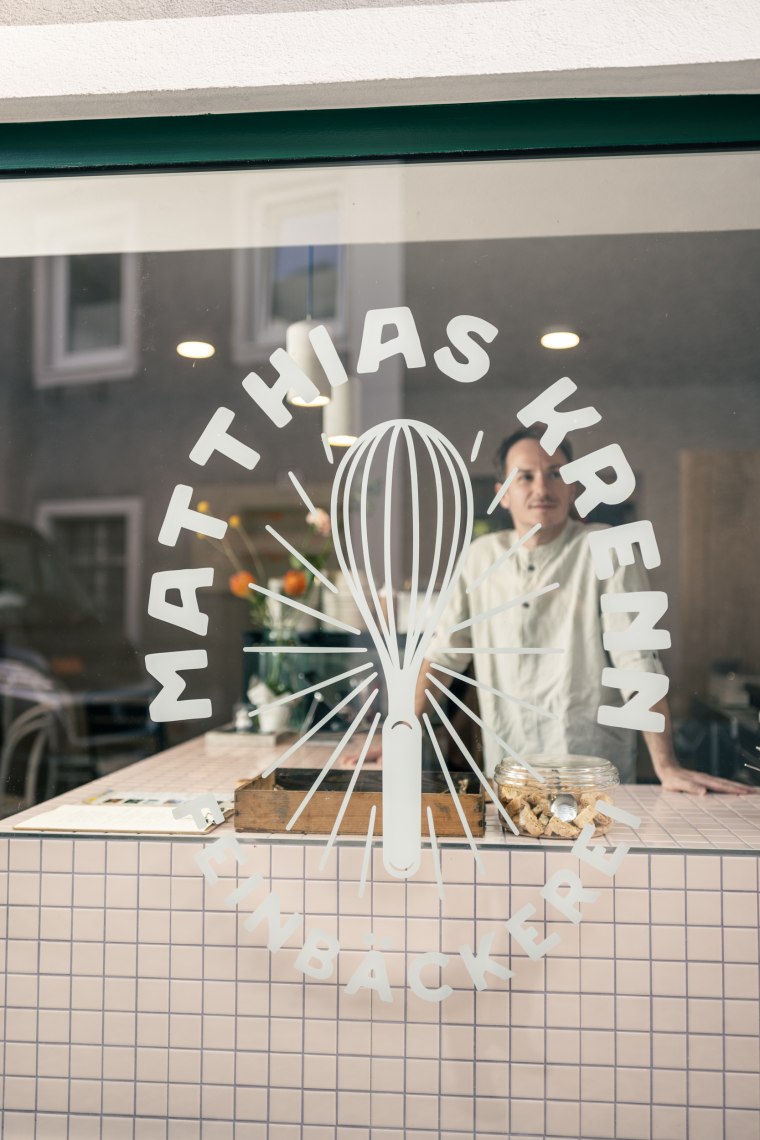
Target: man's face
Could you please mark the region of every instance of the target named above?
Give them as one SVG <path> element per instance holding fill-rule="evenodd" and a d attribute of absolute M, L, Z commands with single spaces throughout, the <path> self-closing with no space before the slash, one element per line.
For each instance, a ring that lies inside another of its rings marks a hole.
<path fill-rule="evenodd" d="M 568 485 L 562 480 L 559 470 L 568 460 L 560 449 L 549 457 L 543 450 L 538 440 L 524 439 L 513 445 L 508 452 L 505 463 L 505 478 L 514 467 L 519 470 L 500 504 L 510 511 L 518 533 L 523 534 L 537 523 L 541 523 L 541 534 L 544 539 L 560 532 L 567 521 L 576 493 L 575 484 Z"/>

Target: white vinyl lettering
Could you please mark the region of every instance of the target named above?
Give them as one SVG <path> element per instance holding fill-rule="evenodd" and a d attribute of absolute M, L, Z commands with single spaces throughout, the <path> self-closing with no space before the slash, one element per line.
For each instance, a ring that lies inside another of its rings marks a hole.
<path fill-rule="evenodd" d="M 517 412 L 517 418 L 524 426 L 529 427 L 536 423 L 546 423 L 547 429 L 540 440 L 542 448 L 551 456 L 557 449 L 570 431 L 588 427 L 600 421 L 601 417 L 597 410 L 590 406 L 570 412 L 561 412 L 557 410 L 557 405 L 565 400 L 577 390 L 576 384 L 568 377 L 563 377 L 553 384 L 532 401 Z"/>
<path fill-rule="evenodd" d="M 194 492 L 190 486 L 180 484 L 174 488 L 157 541 L 164 545 L 175 546 L 181 531 L 185 529 L 216 539 L 224 538 L 227 528 L 227 522 L 216 517 L 190 509 L 190 503 Z"/>
<path fill-rule="evenodd" d="M 603 845 L 597 844 L 590 846 L 590 840 L 594 837 L 595 829 L 594 824 L 586 824 L 573 844 L 572 853 L 580 860 L 610 878 L 614 877 L 631 846 L 625 842 L 617 845 L 613 852 L 607 854 Z M 601 804 L 605 811 L 611 805 Z"/>
<path fill-rule="evenodd" d="M 246 930 L 251 931 L 255 929 L 264 921 L 267 925 L 267 946 L 271 953 L 277 953 L 292 934 L 302 925 L 303 917 L 299 914 L 292 915 L 285 923 L 281 925 L 281 907 L 279 897 L 275 891 L 271 891 L 253 913 L 242 923 Z"/>
<path fill-rule="evenodd" d="M 340 946 L 339 941 L 328 933 L 317 928 L 310 932 L 294 962 L 294 968 L 309 977 L 319 980 L 326 980 L 333 975 L 333 964 L 339 952 Z"/>
<path fill-rule="evenodd" d="M 600 705 L 597 716 L 597 722 L 603 725 L 660 733 L 665 729 L 664 714 L 651 711 L 652 707 L 667 694 L 669 687 L 669 677 L 659 673 L 607 668 L 602 671 L 601 683 L 603 687 L 617 688 L 626 693 L 631 692 L 635 694 L 622 706 Z"/>
<path fill-rule="evenodd" d="M 208 616 L 200 611 L 196 591 L 201 588 L 207 588 L 213 585 L 214 572 L 213 568 L 207 568 L 173 570 L 154 573 L 151 579 L 148 607 L 148 616 L 205 637 L 208 629 Z M 176 590 L 180 596 L 180 604 L 168 602 L 166 596 L 170 590 Z"/>
<path fill-rule="evenodd" d="M 496 932 L 491 932 L 481 939 L 477 954 L 474 954 L 470 947 L 465 944 L 459 947 L 459 953 L 476 989 L 481 990 L 488 988 L 488 984 L 486 976 L 489 973 L 502 980 L 507 980 L 513 976 L 513 972 L 492 958 L 490 954 Z"/>
<path fill-rule="evenodd" d="M 214 414 L 190 453 L 188 458 L 199 465 L 204 466 L 214 453 L 221 453 L 246 470 L 252 471 L 259 462 L 260 454 L 227 433 L 234 419 L 234 414 L 229 408 L 219 407 Z"/>
<path fill-rule="evenodd" d="M 549 938 L 538 942 L 538 933 L 535 927 L 527 926 L 523 928 L 528 919 L 535 915 L 536 909 L 532 904 L 528 903 L 512 916 L 505 924 L 509 933 L 526 952 L 532 960 L 537 960 L 544 956 L 561 941 L 558 934 L 552 934 Z"/>
<path fill-rule="evenodd" d="M 413 316 L 408 306 L 370 310 L 366 314 L 357 369 L 357 373 L 361 374 L 377 372 L 381 362 L 396 355 L 403 355 L 407 369 L 425 367 L 425 358 Z M 395 327 L 396 335 L 383 342 L 382 337 L 386 326 Z"/>
<path fill-rule="evenodd" d="M 632 613 L 636 615 L 626 630 L 620 631 L 608 630 L 603 633 L 603 646 L 608 652 L 623 651 L 659 650 L 669 648 L 671 644 L 671 636 L 667 630 L 659 630 L 654 628 L 667 611 L 668 599 L 666 592 L 656 591 L 637 592 L 602 594 L 601 599 L 601 610 L 604 615 L 626 613 Z"/>
<path fill-rule="evenodd" d="M 459 361 L 447 345 L 434 352 L 434 361 L 441 372 L 460 383 L 469 383 L 476 382 L 487 374 L 490 364 L 489 355 L 481 345 L 470 335 L 474 333 L 487 343 L 491 343 L 498 334 L 498 329 L 487 321 L 474 316 L 460 315 L 453 318 L 447 325 L 447 337 L 455 349 L 465 357 L 464 361 Z"/>
<path fill-rule="evenodd" d="M 319 325 L 309 331 L 309 340 L 330 384 L 333 388 L 346 384 L 348 376 L 326 326 Z"/>
<path fill-rule="evenodd" d="M 614 574 L 615 568 L 611 554 L 615 553 L 621 567 L 634 564 L 635 558 L 634 545 L 639 547 L 644 566 L 649 570 L 660 566 L 661 559 L 652 523 L 646 519 L 596 531 L 590 531 L 587 537 L 593 566 L 599 580 L 607 580 Z"/>
<path fill-rule="evenodd" d="M 148 673 L 162 685 L 162 689 L 150 704 L 148 713 L 155 722 L 202 719 L 212 716 L 212 702 L 207 699 L 202 699 L 179 701 L 178 698 L 186 688 L 186 682 L 178 675 L 182 671 L 205 669 L 208 664 L 208 657 L 205 650 L 192 650 L 190 651 L 172 651 L 150 654 L 145 656 L 145 667 Z"/>
<path fill-rule="evenodd" d="M 447 984 L 443 984 L 437 987 L 429 987 L 422 979 L 422 971 L 427 967 L 438 967 L 443 970 L 449 960 L 449 956 L 433 951 L 418 956 L 411 962 L 408 972 L 408 984 L 413 993 L 423 1000 L 433 1003 L 438 1003 L 446 999 L 453 992 L 452 987 Z"/>
<path fill-rule="evenodd" d="M 307 403 L 317 400 L 319 393 L 317 387 L 282 348 L 278 348 L 268 359 L 279 375 L 276 381 L 270 388 L 256 372 L 249 373 L 241 383 L 245 391 L 278 428 L 286 426 L 292 420 L 292 414 L 285 406 L 285 401 L 289 391 L 293 390 Z"/>
<path fill-rule="evenodd" d="M 260 874 L 254 874 L 245 879 L 242 884 L 224 898 L 224 906 L 231 908 L 238 906 L 264 881 Z"/>
<path fill-rule="evenodd" d="M 381 1001 L 390 1003 L 393 999 L 383 952 L 375 949 L 368 949 L 364 955 L 345 987 L 345 993 L 354 994 L 361 988 L 371 990 L 378 993 Z M 370 935 L 370 940 L 375 936 Z"/>
<path fill-rule="evenodd" d="M 224 820 L 224 816 L 215 797 L 210 793 L 204 793 L 183 802 L 172 809 L 172 814 L 175 819 L 192 817 L 199 830 L 204 830 L 210 821 L 220 825 Z"/>
<path fill-rule="evenodd" d="M 564 465 L 560 470 L 563 481 L 568 484 L 579 482 L 586 488 L 575 501 L 575 506 L 580 516 L 584 518 L 594 509 L 601 504 L 614 505 L 621 503 L 632 494 L 635 488 L 635 476 L 619 444 L 610 444 L 578 459 Z M 612 468 L 615 477 L 611 483 L 600 478 L 599 473 Z"/>
<path fill-rule="evenodd" d="M 385 747 L 383 864 L 394 879 L 409 878 L 416 872 L 421 857 L 419 736 L 412 737 L 411 687 L 399 684 L 395 712 L 388 669 L 389 699 L 385 727 L 398 747 Z M 670 646 L 670 633 L 655 627 L 667 610 L 667 595 L 654 590 L 635 593 L 612 592 L 601 595 L 604 649 L 612 653 L 653 651 Z M 475 990 L 482 991 L 513 978 L 507 954 L 493 955 L 495 939 L 506 932 L 532 961 L 540 960 L 562 941 L 559 932 L 542 939 L 535 922 L 536 907 L 530 903 L 477 939 L 477 952 L 464 943 L 457 952 Z M 356 371 L 360 374 L 377 373 L 385 360 L 420 369 L 427 364 L 416 324 L 408 306 L 373 309 L 366 314 Z M 635 488 L 635 476 L 620 446 L 612 443 L 559 468 L 565 482 L 584 486 L 575 506 L 583 518 L 598 504 L 620 504 Z M 277 954 L 304 924 L 303 914 L 282 917 L 280 897 L 262 875 L 244 872 L 242 882 L 232 875 L 223 906 L 234 909 L 245 902 L 248 913 L 241 924 L 272 952 Z M 150 616 L 201 637 L 208 633 L 208 616 L 201 611 L 197 592 L 214 584 L 212 567 L 159 572 L 152 576 L 148 608 Z M 668 679 L 660 673 L 604 669 L 601 685 L 619 689 L 627 702 L 620 707 L 602 705 L 597 714 L 599 724 L 661 732 L 666 718 L 653 710 L 668 691 Z M 210 700 L 179 700 L 187 685 L 180 672 L 207 668 L 206 651 L 150 653 L 145 659 L 146 671 L 159 682 L 160 691 L 149 707 L 154 721 L 194 720 L 212 716 Z M 487 374 L 490 363 L 487 347 L 499 333 L 496 327 L 482 318 L 460 313 L 446 325 L 447 342 L 432 353 L 439 372 L 458 383 L 473 383 Z M 241 383 L 254 404 L 280 429 L 293 421 L 285 402 L 292 391 L 308 404 L 320 395 L 307 366 L 279 347 L 268 359 L 277 376 L 271 386 L 253 371 Z M 597 579 L 604 581 L 639 558 L 648 569 L 661 565 L 652 523 L 644 521 L 588 532 L 589 552 Z M 347 469 L 352 478 L 357 472 L 357 457 L 368 451 L 367 468 L 381 437 L 390 430 L 407 447 L 411 471 L 418 470 L 410 430 L 424 437 L 427 454 L 442 450 L 450 474 L 461 473 L 469 535 L 473 485 L 460 450 L 435 429 L 413 420 L 398 419 L 367 429 L 358 441 Z M 595 407 L 559 410 L 578 388 L 564 376 L 516 413 L 522 425 L 546 424 L 540 446 L 552 455 L 570 432 L 589 427 L 602 420 Z M 204 467 L 217 454 L 251 472 L 259 462 L 259 453 L 230 433 L 236 416 L 228 407 L 218 407 L 190 452 L 190 460 Z M 181 483 L 174 488 L 159 533 L 160 544 L 174 547 L 184 530 L 221 541 L 229 528 L 225 520 L 190 508 L 194 489 Z M 442 973 L 461 969 L 452 955 L 433 951 L 407 956 L 406 983 L 413 994 L 427 1003 L 440 1003 L 455 992 Z M 342 992 L 349 995 L 368 989 L 386 1004 L 393 1001 L 386 954 L 391 944 L 368 932 L 367 945 Z M 296 973 L 320 982 L 339 976 L 340 940 L 314 927 L 293 952 Z M 577 872 L 558 869 L 541 888 L 540 897 L 574 925 L 582 921 L 582 905 L 595 903 L 600 891 L 585 888 Z M 630 848 L 622 842 L 610 854 L 604 843 L 593 843 L 595 826 L 585 825 L 573 846 L 571 855 L 612 879 Z M 308 323 L 309 361 L 318 360 L 331 387 L 344 385 L 349 378 L 326 325 Z M 229 829 L 194 855 L 207 883 L 219 883 L 218 866 L 231 856 L 242 866 L 251 853 Z M 225 818 L 214 795 L 204 793 L 172 809 L 176 818 L 192 817 L 199 832 Z M 364 527 L 371 512 L 366 476 L 360 498 L 350 489 L 345 459 L 337 467 L 330 509 L 336 519 L 342 500 L 354 493 Z M 630 827 L 637 828 L 641 821 L 612 804 L 599 800 L 594 810 Z M 359 895 L 365 891 L 375 816 L 372 810 Z M 454 589 L 459 568 L 454 546 L 443 592 Z M 388 558 L 391 512 L 387 503 L 379 536 Z M 290 480 L 309 511 L 314 506 L 292 470 Z M 484 435 L 479 429 L 470 454 L 474 463 Z M 326 433 L 322 438 L 328 462 L 335 461 Z M 633 615 L 623 631 L 617 629 L 620 614 Z M 366 580 L 357 586 L 355 600 L 370 587 Z M 333 538 L 338 548 L 339 527 L 333 525 Z M 355 564 L 348 542 L 349 559 L 340 566 Z M 442 898 L 440 864 L 435 864 Z M 425 615 L 432 629 L 435 614 Z M 174 590 L 179 600 L 166 600 Z"/>
<path fill-rule="evenodd" d="M 617 805 L 606 801 L 601 800 L 595 803 L 595 812 L 600 813 L 635 830 L 641 826 L 641 818 L 633 815 Z"/>
<path fill-rule="evenodd" d="M 578 924 L 583 916 L 575 903 L 593 903 L 599 896 L 599 892 L 595 890 L 584 888 L 578 875 L 572 871 L 561 869 L 554 873 L 541 890 L 541 895 L 545 900 L 573 923 Z M 560 888 L 566 888 L 566 894 L 560 894 Z"/>
<path fill-rule="evenodd" d="M 202 848 L 195 856 L 195 861 L 202 871 L 207 882 L 212 885 L 216 883 L 219 877 L 214 869 L 213 864 L 221 865 L 229 855 L 233 855 L 238 864 L 243 864 L 246 860 L 245 852 L 234 834 L 228 833 L 223 835 L 218 839 Z"/>

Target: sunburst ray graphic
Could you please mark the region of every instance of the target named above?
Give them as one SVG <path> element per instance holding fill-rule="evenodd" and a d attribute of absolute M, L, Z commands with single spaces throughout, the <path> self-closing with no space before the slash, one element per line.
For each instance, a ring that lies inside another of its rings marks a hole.
<path fill-rule="evenodd" d="M 367 430 L 344 454 L 333 478 L 330 512 L 333 539 L 339 567 L 374 648 L 385 680 L 387 703 L 385 716 L 376 711 L 323 853 L 323 867 L 333 847 L 372 741 L 382 720 L 382 851 L 384 868 L 393 878 L 410 879 L 420 866 L 425 830 L 441 899 L 444 895 L 439 844 L 432 811 L 422 812 L 422 726 L 426 731 L 474 859 L 481 866 L 479 851 L 428 714 L 416 715 L 414 700 L 418 677 L 432 637 L 458 583 L 472 535 L 474 511 L 472 483 L 464 460 L 452 443 L 435 428 L 416 420 L 392 419 Z M 355 678 L 352 688 L 265 770 L 264 777 L 289 761 L 299 749 L 379 677 L 368 662 L 273 702 L 266 709 Z M 366 698 L 286 826 L 290 831 L 369 713 L 380 691 L 374 688 Z M 514 824 L 430 688 L 425 689 L 425 698 L 508 828 L 517 834 Z M 425 679 L 474 721 L 506 753 L 540 780 L 532 767 L 437 678 L 428 672 Z M 548 710 L 432 662 L 432 668 L 548 718 Z M 258 592 L 357 636 L 363 631 L 306 605 L 256 585 Z M 446 652 L 477 653 L 552 654 L 562 650 L 542 647 L 457 646 Z M 522 595 L 495 609 L 476 613 L 449 628 L 448 633 L 462 632 L 525 600 Z M 409 547 L 408 612 L 404 623 L 397 608 L 405 541 Z M 270 526 L 268 533 L 332 591 L 336 587 Z M 373 806 L 368 827 L 362 871 L 362 890 L 369 871 L 377 814 Z M 538 526 L 515 541 L 469 589 L 493 572 L 538 530 Z M 256 646 L 254 652 L 315 652 L 315 646 Z M 310 513 L 316 508 L 294 472 L 288 473 L 293 486 Z M 487 509 L 490 514 L 501 500 L 516 472 L 510 472 Z M 532 598 L 556 589 L 557 583 L 524 595 Z M 480 450 L 483 434 L 479 431 L 471 455 L 472 463 Z M 366 647 L 349 646 L 339 652 L 367 652 Z M 428 495 L 423 519 L 423 484 Z M 326 458 L 333 464 L 332 450 L 325 446 Z"/>

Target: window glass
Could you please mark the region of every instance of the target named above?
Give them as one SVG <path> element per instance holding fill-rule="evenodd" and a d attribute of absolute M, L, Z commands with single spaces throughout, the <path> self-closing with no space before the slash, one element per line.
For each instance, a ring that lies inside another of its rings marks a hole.
<path fill-rule="evenodd" d="M 638 586 L 667 594 L 671 646 L 654 650 L 667 677 L 679 756 L 691 766 L 744 780 L 757 740 L 756 698 L 760 651 L 755 595 L 760 467 L 756 298 L 760 281 L 760 201 L 754 193 L 760 158 L 748 152 L 367 164 L 8 181 L 0 183 L 0 289 L 7 300 L 0 338 L 5 375 L 0 394 L 0 614 L 4 660 L 22 663 L 75 698 L 85 713 L 84 740 L 107 731 L 135 736 L 108 756 L 112 765 L 229 723 L 258 681 L 276 695 L 312 690 L 288 705 L 286 728 L 302 733 L 325 717 L 325 731 L 343 732 L 359 705 L 330 714 L 353 682 L 320 691 L 324 679 L 351 671 L 357 646 L 382 668 L 382 655 L 366 635 L 366 616 L 340 565 L 328 519 L 333 482 L 347 445 L 384 422 L 423 423 L 452 443 L 473 487 L 470 533 L 451 503 L 436 565 L 438 501 L 448 469 L 417 436 L 415 492 L 407 435 L 398 440 L 399 479 L 388 479 L 389 436 L 379 443 L 365 485 L 366 546 L 356 573 L 390 643 L 404 637 L 438 596 L 452 544 L 488 534 L 515 535 L 533 510 L 550 526 L 556 486 L 548 481 L 532 506 L 526 486 L 538 477 L 521 469 L 508 510 L 492 504 L 506 470 L 493 459 L 502 440 L 521 426 L 516 414 L 565 376 L 578 387 L 565 406 L 597 409 L 599 418 L 569 432 L 575 459 L 615 445 L 631 471 L 627 493 L 608 494 L 571 522 L 581 528 L 651 523 L 660 554 Z M 537 712 L 520 712 L 520 749 L 582 751 L 582 682 L 562 688 L 568 668 L 579 678 L 615 661 L 597 643 L 594 656 L 519 655 L 499 672 L 508 695 L 540 707 L 562 689 L 567 699 L 553 708 L 563 733 L 551 737 Z M 184 701 L 210 701 L 210 715 L 158 723 L 147 712 L 159 686 L 145 668 L 144 656 L 198 650 L 206 654 L 206 666 L 184 672 Z M 521 566 L 523 601 L 487 621 L 512 648 L 559 649 L 528 579 L 539 571 L 518 552 L 505 567 Z M 195 590 L 206 633 L 148 612 L 153 579 L 176 570 L 211 576 Z M 315 386 L 304 398 L 290 372 L 274 414 L 251 394 L 276 383 L 285 350 Z M 488 771 L 492 754 L 477 721 L 455 708 L 461 738 Z M 640 738 L 628 737 L 627 753 L 607 756 L 643 781 L 655 779 Z M 209 451 L 199 441 L 215 413 L 240 446 Z M 167 537 L 167 510 L 175 494 L 185 494 L 196 519 Z M 502 715 L 465 680 L 458 687 L 476 712 Z M 102 760 L 93 744 L 76 778 L 102 774 Z M 564 331 L 579 340 L 560 350 L 541 339 Z M 352 518 L 364 494 L 360 480 L 345 497 Z M 496 590 L 481 599 L 484 613 L 505 605 Z M 20 715 L 25 704 L 10 692 L 6 716 Z M 271 653 L 278 637 L 299 648 L 299 653 Z M 563 568 L 558 589 L 567 588 L 573 568 Z M 453 766 L 457 748 L 441 734 Z"/>
<path fill-rule="evenodd" d="M 66 556 L 66 560 L 73 573 L 85 587 L 100 618 L 107 623 L 123 627 L 125 604 L 125 559 L 126 529 L 124 518 L 72 518 L 56 518 L 53 527 L 53 540 Z"/>
<path fill-rule="evenodd" d="M 67 274 L 66 351 L 75 353 L 119 345 L 122 337 L 121 304 L 121 257 L 117 254 L 77 255 L 65 259 L 64 270 Z"/>

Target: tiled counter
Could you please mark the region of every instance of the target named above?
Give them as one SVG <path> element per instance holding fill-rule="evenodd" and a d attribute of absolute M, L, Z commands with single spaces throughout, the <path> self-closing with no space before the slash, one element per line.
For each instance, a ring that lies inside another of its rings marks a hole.
<path fill-rule="evenodd" d="M 758 1054 L 758 855 L 760 851 L 760 797 L 692 799 L 638 786 L 621 791 L 617 803 L 643 819 L 636 836 L 617 826 L 607 840 L 634 844 L 613 880 L 578 862 L 566 844 L 504 838 L 492 824 L 477 877 L 470 851 L 462 842 L 443 845 L 444 899 L 440 902 L 429 855 L 420 878 L 406 884 L 387 879 L 377 849 L 365 896 L 358 891 L 364 845 L 343 842 L 320 871 L 323 839 L 241 837 L 250 863 L 224 862 L 215 885 L 206 882 L 194 859 L 201 843 L 217 840 L 224 828 L 203 839 L 37 838 L 0 823 L 0 890 L 8 897 L 4 984 L 3 1140 L 127 1140 L 446 1140 L 548 1137 L 648 1140 L 756 1140 L 760 1130 L 760 1058 Z M 199 741 L 154 758 L 89 787 L 177 788 L 224 789 L 251 769 L 238 753 L 206 749 Z M 224 898 L 254 870 L 277 889 L 285 916 L 300 911 L 305 926 L 275 955 L 266 948 L 264 930 L 244 930 L 245 907 L 231 911 Z M 600 891 L 577 927 L 542 905 L 539 891 L 559 867 L 578 869 L 584 885 Z M 433 949 L 452 956 L 443 975 L 455 992 L 440 1004 L 423 1001 L 405 987 L 407 960 Z M 394 998 L 389 1004 L 365 989 L 349 995 L 344 986 L 364 957 L 368 930 L 392 943 L 384 955 Z M 314 924 L 340 939 L 337 977 L 313 981 L 296 972 L 293 961 Z M 474 946 L 496 931 L 493 952 L 515 972 L 509 983 L 488 976 L 492 988 L 476 992 L 457 950 L 464 943 Z M 506 934 L 503 923 L 528 901 L 538 907 L 534 924 L 542 937 L 558 932 L 561 941 L 545 958 L 533 961 Z"/>

